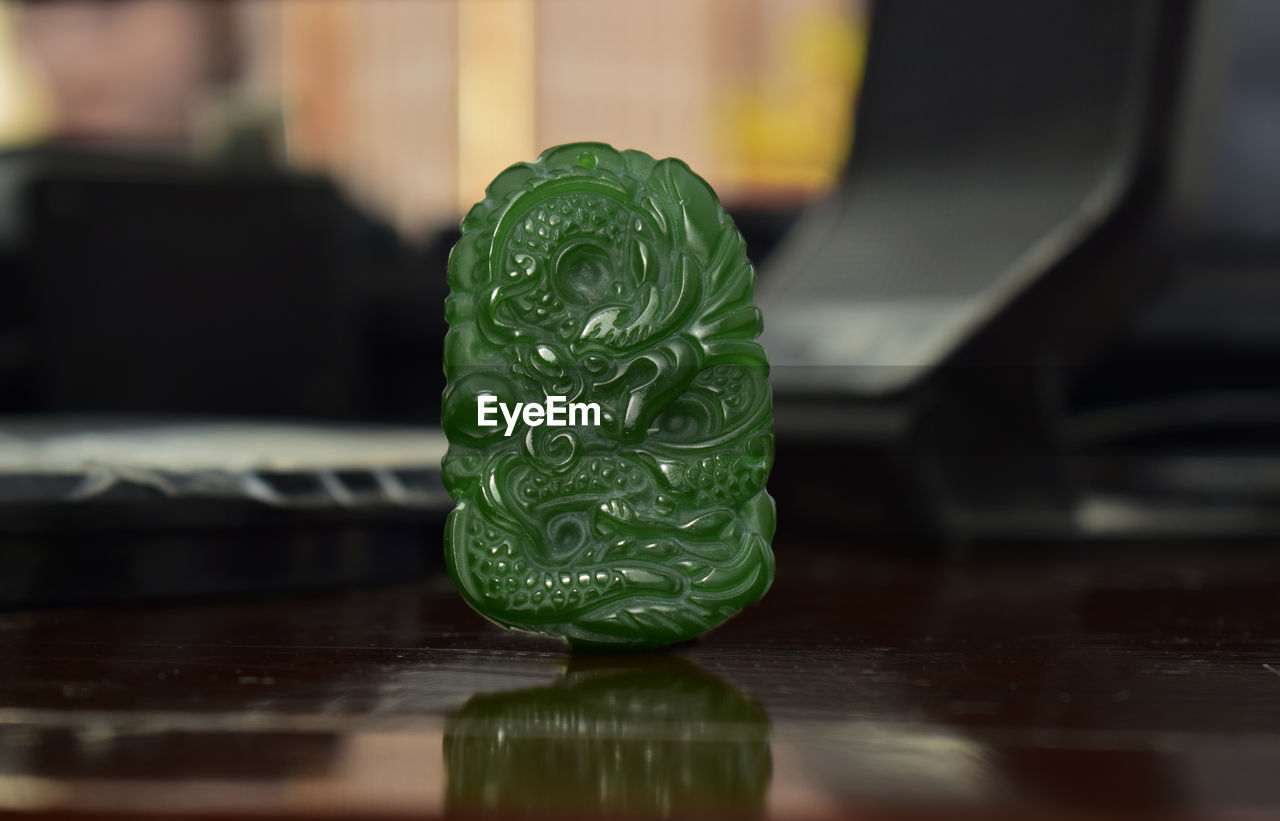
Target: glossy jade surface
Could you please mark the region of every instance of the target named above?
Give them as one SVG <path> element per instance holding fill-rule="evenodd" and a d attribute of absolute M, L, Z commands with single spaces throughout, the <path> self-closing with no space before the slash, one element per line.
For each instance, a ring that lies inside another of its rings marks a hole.
<path fill-rule="evenodd" d="M 445 484 L 457 504 L 446 525 L 445 554 L 451 576 L 467 601 L 490 620 L 509 628 L 565 638 L 574 644 L 658 646 L 690 639 L 717 625 L 763 595 L 773 579 L 774 502 L 764 489 L 774 453 L 772 401 L 766 356 L 757 342 L 762 319 L 752 300 L 755 278 L 742 238 L 709 185 L 681 162 L 590 142 L 556 147 L 499 175 L 466 217 L 449 261 L 443 423 L 451 444 L 443 465 Z"/>

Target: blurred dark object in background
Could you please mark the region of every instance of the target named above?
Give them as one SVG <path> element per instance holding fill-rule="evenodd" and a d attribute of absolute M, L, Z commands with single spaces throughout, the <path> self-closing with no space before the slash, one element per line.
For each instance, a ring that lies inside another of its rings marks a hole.
<path fill-rule="evenodd" d="M 282 171 L 238 171 L 182 161 L 50 147 L 0 156 L 0 174 L 9 180 L 10 198 L 3 206 L 20 228 L 10 257 L 0 335 L 8 353 L 0 364 L 0 412 L 126 412 L 286 416 L 339 419 L 405 418 L 424 423 L 432 420 L 442 383 L 439 370 L 443 330 L 441 277 L 414 268 L 421 255 L 404 247 L 394 232 L 353 208 L 326 180 Z"/>
<path fill-rule="evenodd" d="M 449 502 L 439 482 L 440 434 L 430 429 L 442 386 L 443 282 L 413 269 L 425 253 L 406 250 L 394 232 L 358 212 L 324 179 L 269 169 L 244 171 L 163 158 L 50 146 L 0 156 L 16 238 L 6 257 L 0 333 L 0 462 L 0 604 L 107 601 L 141 597 L 200 595 L 406 578 L 440 566 L 432 544 Z M 406 417 L 414 428 L 369 427 Z"/>
<path fill-rule="evenodd" d="M 30 391 L 3 391 L 9 403 L 25 400 L 26 405 L 6 409 L 33 412 L 87 411 L 228 414 L 283 414 L 326 417 L 351 415 L 364 396 L 356 371 L 356 336 L 341 248 L 344 233 L 339 199 L 323 180 L 285 177 L 236 178 L 177 163 L 124 161 L 110 156 L 85 157 L 84 152 L 36 151 L 7 161 L 23 165 L 21 267 L 30 313 L 15 319 L 26 328 L 31 356 L 24 376 Z"/>
<path fill-rule="evenodd" d="M 1251 4 L 1156 2 L 951 3 L 910 0 L 877 5 L 859 114 L 858 141 L 841 192 L 806 216 L 762 275 L 761 299 L 776 376 L 780 472 L 774 484 L 780 503 L 804 521 L 855 530 L 929 533 L 947 540 L 1274 534 L 1280 526 L 1280 459 L 1274 410 L 1280 376 L 1273 336 L 1280 327 L 1271 276 L 1280 257 L 1268 256 L 1251 286 L 1213 260 L 1244 244 L 1223 234 L 1223 189 L 1213 180 L 1236 135 L 1217 107 L 1277 97 L 1280 83 L 1239 95 L 1264 79 L 1257 71 L 1211 87 L 1248 46 L 1240 33 L 1263 22 Z M 1266 331 L 1245 343 L 1240 325 L 1248 319 Z M 1206 134 L 1206 125 L 1226 122 L 1226 132 Z"/>

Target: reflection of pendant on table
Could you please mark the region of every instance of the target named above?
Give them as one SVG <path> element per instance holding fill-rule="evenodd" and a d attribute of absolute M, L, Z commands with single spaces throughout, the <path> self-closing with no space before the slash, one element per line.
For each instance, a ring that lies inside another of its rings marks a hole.
<path fill-rule="evenodd" d="M 564 675 L 549 686 L 473 696 L 449 721 L 444 735 L 447 810 L 492 813 L 625 813 L 633 816 L 710 814 L 737 817 L 763 812 L 772 772 L 769 719 L 764 709 L 728 682 L 679 657 L 658 655 L 626 657 L 572 657 Z"/>

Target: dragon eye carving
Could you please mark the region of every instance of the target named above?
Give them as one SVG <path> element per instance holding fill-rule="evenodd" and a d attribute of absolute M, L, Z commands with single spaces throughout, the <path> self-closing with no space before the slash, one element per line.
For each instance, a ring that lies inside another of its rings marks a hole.
<path fill-rule="evenodd" d="M 565 300 L 580 305 L 593 305 L 622 295 L 621 281 L 612 273 L 618 269 L 618 262 L 608 250 L 588 241 L 568 245 L 559 252 L 554 268 L 553 283 Z"/>

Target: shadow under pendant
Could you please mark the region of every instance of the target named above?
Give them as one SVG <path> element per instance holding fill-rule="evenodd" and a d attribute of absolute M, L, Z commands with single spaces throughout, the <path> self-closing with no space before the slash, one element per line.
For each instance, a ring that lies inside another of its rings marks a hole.
<path fill-rule="evenodd" d="M 681 162 L 592 142 L 550 148 L 534 162 L 518 164 L 501 173 L 466 216 L 448 265 L 443 423 L 450 445 L 443 463 L 444 483 L 456 503 L 445 528 L 445 555 L 454 582 L 472 607 L 502 627 L 569 639 L 580 645 L 659 646 L 695 638 L 761 597 L 772 583 L 775 507 L 765 488 L 774 453 L 772 400 L 766 355 L 757 342 L 762 319 L 753 302 L 755 275 L 741 236 L 709 185 Z"/>

